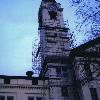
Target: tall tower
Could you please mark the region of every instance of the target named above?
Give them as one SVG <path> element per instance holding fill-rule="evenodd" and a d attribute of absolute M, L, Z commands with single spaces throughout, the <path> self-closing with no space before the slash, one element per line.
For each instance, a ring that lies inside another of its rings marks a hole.
<path fill-rule="evenodd" d="M 70 62 L 68 57 L 70 52 L 70 43 L 68 31 L 69 29 L 65 27 L 65 25 L 62 12 L 63 12 L 63 8 L 61 8 L 61 4 L 56 2 L 55 0 L 42 0 L 39 10 L 39 14 L 38 16 L 40 37 L 40 41 L 41 57 L 41 63 L 42 69 L 40 75 L 40 76 L 45 77 L 49 77 L 49 95 L 50 100 L 72 100 L 73 96 L 72 95 L 72 82 L 71 69 Z"/>
<path fill-rule="evenodd" d="M 42 53 L 41 54 L 42 58 L 42 62 L 44 62 L 45 58 L 52 57 L 64 57 L 68 56 L 69 52 L 70 48 L 69 50 L 70 43 L 68 33 L 68 28 L 65 27 L 65 25 L 62 12 L 63 12 L 63 7 L 62 9 L 60 3 L 58 3 L 54 0 L 42 0 L 42 1 L 39 11 L 39 24 L 40 40 L 40 45 Z"/>

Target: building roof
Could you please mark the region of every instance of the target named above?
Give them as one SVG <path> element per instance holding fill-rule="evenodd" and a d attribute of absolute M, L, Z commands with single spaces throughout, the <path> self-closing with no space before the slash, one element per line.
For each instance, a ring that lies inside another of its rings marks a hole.
<path fill-rule="evenodd" d="M 29 80 L 27 79 L 32 80 L 47 80 L 49 78 L 45 77 L 34 77 L 22 76 L 10 76 L 4 75 L 0 75 L 0 79 L 6 79 L 4 78 L 13 79 L 25 79 Z"/>
<path fill-rule="evenodd" d="M 74 55 L 78 56 L 76 55 L 80 56 L 78 55 L 87 56 L 95 56 L 100 57 L 100 53 L 94 52 L 88 52 L 88 55 L 87 52 L 85 50 L 94 46 L 98 44 L 100 44 L 100 37 L 99 37 L 97 38 L 96 38 L 90 41 L 86 42 L 86 43 L 79 46 L 73 49 L 72 50 L 70 54 L 72 56 L 76 56 Z"/>

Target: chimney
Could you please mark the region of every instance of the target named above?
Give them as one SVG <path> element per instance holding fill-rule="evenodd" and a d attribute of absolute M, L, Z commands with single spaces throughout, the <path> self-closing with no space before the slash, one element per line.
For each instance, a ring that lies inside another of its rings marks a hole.
<path fill-rule="evenodd" d="M 27 77 L 31 78 L 33 74 L 33 72 L 31 71 L 27 71 L 26 73 Z"/>

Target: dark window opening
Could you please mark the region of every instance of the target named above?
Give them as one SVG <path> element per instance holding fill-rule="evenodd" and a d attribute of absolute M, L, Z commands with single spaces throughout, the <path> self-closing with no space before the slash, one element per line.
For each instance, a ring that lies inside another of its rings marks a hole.
<path fill-rule="evenodd" d="M 84 68 L 86 72 L 87 79 L 88 81 L 92 80 L 92 75 L 89 62 L 86 61 L 84 67 Z"/>
<path fill-rule="evenodd" d="M 57 37 L 57 33 L 55 33 L 54 36 Z"/>
<path fill-rule="evenodd" d="M 14 100 L 14 97 L 12 96 L 7 96 L 7 100 Z"/>
<path fill-rule="evenodd" d="M 90 88 L 90 92 L 92 97 L 92 100 L 99 100 L 97 94 L 96 88 Z"/>
<path fill-rule="evenodd" d="M 67 68 L 66 67 L 62 67 L 62 71 L 65 72 L 67 72 Z"/>
<path fill-rule="evenodd" d="M 39 80 L 36 79 L 32 80 L 32 85 L 38 85 L 38 81 Z"/>
<path fill-rule="evenodd" d="M 0 100 L 5 100 L 5 96 L 0 96 Z"/>
<path fill-rule="evenodd" d="M 66 62 L 66 60 L 62 59 L 61 62 L 63 64 L 67 63 Z"/>
<path fill-rule="evenodd" d="M 37 97 L 36 100 L 42 100 L 42 97 Z"/>
<path fill-rule="evenodd" d="M 68 77 L 68 73 L 63 73 L 63 77 Z"/>
<path fill-rule="evenodd" d="M 69 96 L 68 92 L 68 88 L 66 87 L 62 87 L 61 89 L 62 97 L 68 97 Z"/>
<path fill-rule="evenodd" d="M 34 100 L 34 97 L 28 97 L 28 100 Z"/>
<path fill-rule="evenodd" d="M 57 67 L 59 68 L 56 68 L 56 72 L 58 76 L 59 75 L 61 74 L 61 68 Z"/>
<path fill-rule="evenodd" d="M 52 19 L 57 20 L 57 12 L 53 11 L 49 11 L 50 19 L 52 20 L 54 20 Z"/>
<path fill-rule="evenodd" d="M 64 77 L 68 77 L 68 69 L 66 67 L 62 67 L 63 78 Z"/>
<path fill-rule="evenodd" d="M 4 84 L 10 84 L 10 79 L 9 78 L 5 78 L 4 80 Z"/>
<path fill-rule="evenodd" d="M 54 0 L 46 0 L 44 1 L 51 2 L 57 2 Z"/>

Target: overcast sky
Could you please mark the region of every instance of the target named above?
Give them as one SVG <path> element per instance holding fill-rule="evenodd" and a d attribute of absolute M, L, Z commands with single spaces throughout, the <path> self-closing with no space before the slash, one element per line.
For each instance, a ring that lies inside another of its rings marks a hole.
<path fill-rule="evenodd" d="M 32 54 L 31 56 L 32 48 L 32 41 L 34 42 L 36 37 L 38 37 L 38 15 L 38 11 L 41 1 L 42 0 L 0 0 L 0 74 L 7 75 L 25 75 L 26 71 L 28 70 L 32 70 Z M 73 11 L 69 5 L 68 2 L 68 0 L 57 0 L 57 2 L 61 3 L 63 8 L 64 8 L 64 19 L 67 20 L 68 18 L 70 26 L 73 30 L 74 25 L 75 15 L 74 17 Z M 83 38 L 81 35 L 80 39 Z"/>

